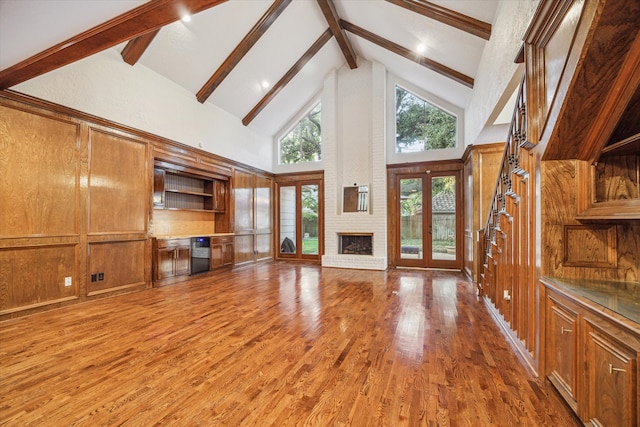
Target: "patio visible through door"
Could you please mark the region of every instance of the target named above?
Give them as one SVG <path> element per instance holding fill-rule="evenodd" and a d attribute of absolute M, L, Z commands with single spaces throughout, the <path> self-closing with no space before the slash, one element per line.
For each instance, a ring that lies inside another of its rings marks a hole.
<path fill-rule="evenodd" d="M 459 216 L 457 206 L 459 184 L 458 179 L 459 174 L 435 173 L 423 173 L 412 175 L 399 175 L 397 184 L 398 205 L 398 255 L 397 265 L 402 266 L 448 268 L 459 268 L 461 264 L 459 258 Z"/>

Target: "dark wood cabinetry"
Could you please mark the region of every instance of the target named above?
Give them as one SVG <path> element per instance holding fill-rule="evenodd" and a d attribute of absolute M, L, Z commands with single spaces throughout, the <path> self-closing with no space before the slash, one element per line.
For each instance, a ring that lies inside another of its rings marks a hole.
<path fill-rule="evenodd" d="M 233 236 L 216 236 L 212 237 L 211 236 L 210 247 L 211 258 L 210 265 L 211 270 L 225 266 L 233 265 L 234 261 L 234 253 Z"/>
<path fill-rule="evenodd" d="M 548 377 L 575 412 L 577 409 L 576 395 L 577 385 L 577 342 L 578 332 L 577 328 L 578 314 L 559 303 L 556 299 L 549 297 L 547 303 L 547 342 L 546 346 L 548 359 L 547 363 Z"/>
<path fill-rule="evenodd" d="M 187 275 L 190 273 L 190 239 L 154 239 L 154 263 L 153 267 L 154 275 L 154 281 L 162 280 L 178 276 Z"/>
<path fill-rule="evenodd" d="M 216 212 L 224 212 L 226 205 L 225 200 L 227 189 L 227 181 L 197 175 L 183 171 L 177 172 L 167 170 L 157 166 L 154 170 L 154 191 L 153 198 L 154 208 Z"/>
<path fill-rule="evenodd" d="M 586 414 L 585 419 L 597 426 L 622 426 L 629 427 L 638 425 L 638 421 L 636 414 L 638 409 L 636 383 L 637 385 L 637 373 L 636 369 L 638 356 L 637 352 L 602 330 L 595 324 L 587 323 L 587 332 L 585 336 L 586 364 L 586 372 L 588 388 L 590 392 L 586 407 Z"/>
<path fill-rule="evenodd" d="M 637 365 L 640 357 L 640 330 L 637 323 L 580 295 L 576 295 L 554 281 L 546 278 L 540 282 L 546 287 L 546 326 L 545 330 L 546 366 L 547 377 L 585 424 L 596 426 L 636 426 L 640 424 L 638 414 L 639 398 Z"/>

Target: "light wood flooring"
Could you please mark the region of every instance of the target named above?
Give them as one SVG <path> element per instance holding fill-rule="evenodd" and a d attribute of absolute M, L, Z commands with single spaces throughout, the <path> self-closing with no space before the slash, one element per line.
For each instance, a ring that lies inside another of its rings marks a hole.
<path fill-rule="evenodd" d="M 574 426 L 579 424 L 546 381 L 532 377 L 521 365 L 470 283 L 459 273 L 409 270 L 371 271 L 333 269 L 310 265 L 286 263 L 265 263 L 222 272 L 183 283 L 95 301 L 0 323 L 0 425 L 15 426 L 146 426 L 163 425 L 186 426 L 304 426 Z"/>

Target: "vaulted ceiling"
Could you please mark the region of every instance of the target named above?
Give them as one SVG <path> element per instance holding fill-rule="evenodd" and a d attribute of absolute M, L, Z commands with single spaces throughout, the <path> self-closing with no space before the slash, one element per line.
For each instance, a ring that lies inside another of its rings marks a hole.
<path fill-rule="evenodd" d="M 0 0 L 0 88 L 7 88 L 106 49 L 117 49 L 128 64 L 147 67 L 191 92 L 197 101 L 212 103 L 238 117 L 243 123 L 269 135 L 277 134 L 321 89 L 326 75 L 333 69 L 344 67 L 355 69 L 366 60 L 380 62 L 393 74 L 463 109 L 471 93 L 483 48 L 489 38 L 498 0 L 275 0 L 152 0 L 148 2 L 133 0 Z M 189 21 L 181 20 L 187 14 L 191 15 Z"/>

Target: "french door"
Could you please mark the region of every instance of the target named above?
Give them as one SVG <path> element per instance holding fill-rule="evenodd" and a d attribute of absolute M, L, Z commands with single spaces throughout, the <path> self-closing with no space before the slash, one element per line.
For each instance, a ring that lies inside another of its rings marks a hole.
<path fill-rule="evenodd" d="M 322 193 L 322 184 L 320 180 L 306 180 L 295 182 L 281 182 L 277 183 L 278 209 L 277 251 L 279 259 L 289 258 L 319 260 L 323 252 Z"/>
<path fill-rule="evenodd" d="M 457 269 L 461 268 L 461 232 L 462 221 L 461 214 L 460 175 L 459 171 L 428 171 L 411 174 L 398 174 L 396 184 L 397 204 L 396 264 L 400 266 L 432 268 L 446 268 Z"/>

